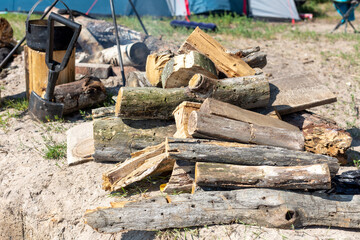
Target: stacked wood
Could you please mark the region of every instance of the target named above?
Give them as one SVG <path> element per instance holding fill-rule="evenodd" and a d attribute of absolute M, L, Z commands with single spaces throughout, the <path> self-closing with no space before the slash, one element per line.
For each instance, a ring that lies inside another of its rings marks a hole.
<path fill-rule="evenodd" d="M 247 224 L 255 224 L 260 226 L 292 229 L 294 227 L 318 226 L 352 228 L 360 228 L 360 217 L 359 213 L 360 195 L 339 195 L 316 192 L 312 193 L 285 191 L 270 189 L 242 189 L 229 192 L 230 191 L 200 192 L 192 195 L 186 194 L 167 196 L 159 196 L 151 199 L 145 198 L 135 202 L 127 202 L 115 208 L 99 208 L 85 212 L 85 222 L 100 233 L 112 233 L 130 230 L 157 230 L 169 228 L 180 228 L 218 224 L 227 224 L 235 222 L 241 222 Z"/>
<path fill-rule="evenodd" d="M 94 138 L 95 152 L 93 156 L 95 161 L 100 162 L 122 162 L 129 157 L 131 153 L 152 145 L 159 144 L 164 141 L 165 136 L 166 137 L 172 136 L 176 131 L 175 126 L 172 121 L 152 120 L 122 120 L 121 118 L 111 117 L 104 117 L 106 118 L 95 119 L 93 124 Z"/>
<path fill-rule="evenodd" d="M 242 166 L 230 164 L 215 163 L 197 162 L 195 168 L 195 180 L 193 189 L 196 189 L 196 186 L 205 187 L 217 187 L 235 189 L 247 187 L 264 187 L 282 189 L 330 189 L 331 185 L 331 179 L 329 169 L 327 164 L 323 164 L 300 166 L 283 167 L 265 166 Z"/>
<path fill-rule="evenodd" d="M 268 80 L 262 75 L 235 78 L 231 79 L 216 80 L 208 78 L 202 75 L 195 75 L 191 81 L 196 82 L 187 88 L 174 88 L 170 89 L 152 88 L 138 88 L 122 87 L 119 91 L 115 108 L 115 114 L 120 117 L 134 119 L 169 119 L 173 118 L 172 113 L 181 102 L 186 101 L 200 102 L 205 100 L 205 98 L 210 97 L 239 106 L 246 109 L 257 107 L 266 106 L 270 97 Z M 196 77 L 198 81 L 192 80 Z"/>
<path fill-rule="evenodd" d="M 174 55 L 171 51 L 165 51 L 163 52 L 150 54 L 147 58 L 146 67 L 146 76 L 152 86 L 157 87 L 162 87 L 161 84 L 161 75 L 164 68 L 166 64 Z"/>
<path fill-rule="evenodd" d="M 245 122 L 233 120 L 231 119 L 194 111 L 190 115 L 188 125 L 188 131 L 191 136 L 196 138 L 206 138 L 247 143 L 282 147 L 295 150 L 303 150 L 304 146 L 304 138 L 302 134 L 299 130 L 294 131 L 286 129 L 263 126 Z"/>
<path fill-rule="evenodd" d="M 309 112 L 303 111 L 302 112 L 290 114 L 283 117 L 283 120 L 294 125 L 298 127 L 302 130 L 305 140 L 305 150 L 311 152 L 319 154 L 323 154 L 338 158 L 341 163 L 345 164 L 347 163 L 346 150 L 350 148 L 352 140 L 351 134 L 345 131 L 346 130 L 340 128 L 335 122 L 315 114 Z"/>
<path fill-rule="evenodd" d="M 77 81 L 65 84 L 59 85 L 55 87 L 54 96 L 56 102 L 64 104 L 63 114 L 67 114 L 102 103 L 107 98 L 106 91 L 104 86 L 98 78 L 92 77 L 85 77 Z"/>
<path fill-rule="evenodd" d="M 14 43 L 13 36 L 13 30 L 9 22 L 4 18 L 0 17 L 0 48 L 8 47 L 12 47 L 13 43 Z"/>
<path fill-rule="evenodd" d="M 263 68 L 266 66 L 267 62 L 267 54 L 263 52 L 255 52 L 250 54 L 245 57 L 244 57 L 241 59 L 251 67 L 254 68 Z"/>
<path fill-rule="evenodd" d="M 168 138 L 166 142 L 157 146 L 145 149 L 132 155 L 132 158 L 127 160 L 123 163 L 118 165 L 103 175 L 104 182 L 102 187 L 106 190 L 119 190 L 123 187 L 149 176 L 173 170 L 172 176 L 164 191 L 167 192 L 190 192 L 194 181 L 193 174 L 195 171 L 195 163 L 201 162 L 240 165 L 244 168 L 254 169 L 250 166 L 271 166 L 275 169 L 279 166 L 289 167 L 275 171 L 285 173 L 283 177 L 279 177 L 273 181 L 279 181 L 283 180 L 283 185 L 285 189 L 285 178 L 293 180 L 288 182 L 289 186 L 296 188 L 304 188 L 309 179 L 315 180 L 307 185 L 309 189 L 319 187 L 328 188 L 329 182 L 317 183 L 315 176 L 323 169 L 328 169 L 319 179 L 327 174 L 329 180 L 331 176 L 335 175 L 339 167 L 336 159 L 331 157 L 304 152 L 300 152 L 281 148 L 241 144 L 237 143 L 195 139 L 178 139 Z M 273 187 L 275 183 L 270 181 L 260 186 L 265 187 Z M 323 167 L 305 167 L 305 165 L 319 164 Z M 302 180 L 296 178 L 297 174 L 307 174 L 302 176 Z M 227 172 L 231 176 L 232 172 Z M 271 179 L 270 174 L 267 179 Z M 293 178 L 290 174 L 294 174 Z M 304 166 L 303 168 L 297 166 Z"/>
<path fill-rule="evenodd" d="M 179 53 L 184 53 L 195 50 L 204 55 L 208 57 L 214 63 L 218 70 L 224 73 L 229 78 L 233 77 L 237 77 L 254 75 L 255 71 L 239 57 L 233 54 L 227 52 L 225 48 L 218 43 L 217 41 L 197 27 L 190 35 L 179 49 Z"/>
<path fill-rule="evenodd" d="M 170 59 L 166 64 L 162 72 L 161 76 L 162 88 L 171 88 L 182 87 L 187 86 L 189 81 L 195 73 L 202 74 L 210 78 L 217 78 L 217 74 L 216 69 L 212 61 L 205 56 L 195 51 L 190 51 L 189 53 L 176 56 Z"/>

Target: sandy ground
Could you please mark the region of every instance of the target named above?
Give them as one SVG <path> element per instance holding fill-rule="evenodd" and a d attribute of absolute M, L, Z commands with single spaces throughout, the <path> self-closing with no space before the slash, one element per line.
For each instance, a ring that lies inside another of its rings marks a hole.
<path fill-rule="evenodd" d="M 32 121 L 26 111 L 18 117 L 9 117 L 6 126 L 0 129 L 0 239 L 148 239 L 360 239 L 360 231 L 326 228 L 311 228 L 291 230 L 282 230 L 239 224 L 213 226 L 183 230 L 170 230 L 162 232 L 133 232 L 111 235 L 98 233 L 84 223 L 82 218 L 85 211 L 100 206 L 109 206 L 109 202 L 116 200 L 101 189 L 101 173 L 112 167 L 108 164 L 103 164 L 91 162 L 76 166 L 68 167 L 65 159 L 59 161 L 43 159 L 44 144 L 51 138 L 56 142 L 66 141 L 65 130 L 85 121 L 79 114 L 67 118 L 65 123 L 52 123 L 42 124 Z M 268 55 L 268 65 L 263 70 L 272 77 L 276 77 L 298 73 L 314 73 L 320 82 L 328 86 L 338 97 L 338 102 L 312 109 L 313 111 L 336 121 L 351 132 L 354 138 L 351 156 L 356 156 L 359 139 L 359 116 L 358 107 L 360 103 L 359 90 L 360 70 L 357 64 L 353 65 L 337 55 L 337 53 L 354 54 L 354 41 L 331 40 L 325 39 L 315 40 L 311 39 L 302 41 L 285 39 L 280 36 L 277 40 L 255 40 L 224 37 L 223 42 L 228 48 L 240 48 L 259 45 Z M 23 96 L 25 89 L 25 83 L 22 57 L 18 56 L 7 70 L 7 76 L 1 75 L 1 81 L 5 88 L 2 92 L 2 97 L 11 96 Z M 328 32 L 335 25 L 320 22 L 302 24 L 298 26 L 301 31 L 313 31 Z M 4 118 L 15 110 L 0 108 L 0 114 Z"/>

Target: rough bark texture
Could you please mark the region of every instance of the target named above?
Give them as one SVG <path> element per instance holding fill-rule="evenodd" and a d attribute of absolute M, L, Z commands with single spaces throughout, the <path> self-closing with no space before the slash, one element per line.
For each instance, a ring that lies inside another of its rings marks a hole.
<path fill-rule="evenodd" d="M 194 75 L 189 83 L 189 87 L 190 91 L 194 93 L 199 98 L 205 99 L 210 97 L 225 102 L 247 109 L 261 107 L 268 105 L 270 96 L 270 88 L 267 79 L 264 75 L 260 75 L 244 77 L 232 78 L 217 80 L 209 78 L 200 74 Z"/>
<path fill-rule="evenodd" d="M 0 48 L 7 47 L 11 47 L 13 42 L 13 30 L 9 22 L 4 18 L 0 17 Z"/>
<path fill-rule="evenodd" d="M 162 88 L 172 88 L 183 87 L 187 86 L 189 81 L 195 73 L 202 74 L 210 78 L 217 78 L 217 72 L 215 66 L 212 61 L 205 56 L 195 51 L 191 51 L 190 53 L 184 54 L 179 55 L 172 58 L 167 62 L 162 72 L 161 76 Z"/>
<path fill-rule="evenodd" d="M 179 50 L 180 53 L 187 52 L 189 48 L 185 46 L 190 45 L 194 49 L 210 58 L 218 69 L 220 71 L 224 73 L 229 78 L 233 77 L 237 77 L 254 75 L 255 71 L 239 57 L 230 53 L 228 53 L 224 47 L 220 45 L 217 41 L 197 27 L 190 36 L 186 39 L 184 44 Z"/>
<path fill-rule="evenodd" d="M 303 132 L 305 140 L 305 147 L 306 151 L 312 152 L 320 154 L 325 154 L 334 157 L 338 158 L 341 163 L 347 163 L 347 158 L 345 152 L 351 145 L 352 139 L 351 134 L 340 128 L 335 122 L 312 113 L 304 111 L 301 112 L 290 114 L 283 117 L 283 120 L 288 122 L 300 128 Z"/>
<path fill-rule="evenodd" d="M 299 128 L 286 122 L 280 120 L 272 117 L 263 115 L 252 111 L 246 110 L 231 104 L 222 102 L 211 98 L 207 98 L 201 105 L 200 112 L 227 118 L 248 123 L 255 124 L 260 126 L 264 126 L 280 128 L 287 129 L 293 131 L 298 131 Z"/>
<path fill-rule="evenodd" d="M 172 159 L 179 160 L 184 160 L 194 162 L 205 162 L 222 163 L 252 166 L 259 166 L 263 165 L 270 166 L 300 166 L 326 163 L 329 167 L 331 175 L 334 176 L 337 172 L 339 168 L 338 159 L 329 156 L 300 151 L 289 150 L 284 148 L 243 144 L 231 142 L 225 142 L 201 139 L 180 139 L 168 138 L 166 149 Z"/>
<path fill-rule="evenodd" d="M 94 157 L 95 161 L 110 161 L 121 162 L 130 157 L 130 153 L 140 150 L 148 146 L 159 144 L 164 141 L 165 138 L 174 134 L 176 130 L 175 125 L 172 121 L 150 120 L 123 120 L 120 118 L 113 117 L 113 118 L 94 119 L 94 132 L 95 152 Z"/>
<path fill-rule="evenodd" d="M 301 166 L 289 166 L 285 167 L 273 166 L 242 166 L 229 164 L 197 162 L 195 169 L 195 184 L 201 187 L 217 187 L 234 189 L 248 187 L 259 187 L 283 189 L 331 189 L 331 179 L 329 169 L 327 164 L 321 164 Z"/>
<path fill-rule="evenodd" d="M 156 230 L 170 228 L 179 228 L 218 224 L 228 224 L 236 221 L 248 224 L 254 224 L 267 227 L 286 228 L 312 226 L 338 227 L 349 228 L 360 228 L 360 195 L 334 195 L 316 192 L 310 193 L 264 189 L 242 189 L 233 191 L 201 192 L 192 195 L 184 194 L 148 199 L 127 203 L 121 208 L 99 208 L 95 210 L 88 210 L 85 214 L 85 222 L 93 228 L 102 233 L 113 233 L 128 230 Z"/>
<path fill-rule="evenodd" d="M 68 114 L 77 111 L 81 109 L 87 108 L 100 103 L 104 101 L 107 97 L 105 87 L 98 78 L 92 77 L 85 77 L 80 80 L 73 82 L 56 86 L 55 88 L 54 95 L 56 102 L 64 104 L 64 109 L 63 114 Z"/>
<path fill-rule="evenodd" d="M 146 74 L 147 78 L 153 87 L 161 87 L 161 74 L 166 64 L 174 55 L 171 51 L 165 51 L 163 52 L 150 54 L 147 58 L 146 67 Z"/>
<path fill-rule="evenodd" d="M 140 88 L 122 87 L 119 92 L 117 99 L 115 110 L 115 115 L 123 118 L 136 119 L 173 119 L 172 113 L 178 105 L 184 101 L 198 101 L 184 88 L 180 88 L 166 89 L 150 87 L 151 88 Z"/>
<path fill-rule="evenodd" d="M 173 114 L 175 119 L 177 131 L 174 135 L 175 138 L 191 138 L 191 136 L 188 132 L 188 120 L 190 115 L 192 111 L 197 111 L 201 108 L 201 103 L 192 102 L 188 102 L 186 101 L 182 103 L 174 110 Z"/>
<path fill-rule="evenodd" d="M 104 107 L 93 109 L 92 110 L 92 115 L 91 115 L 93 119 L 101 118 L 105 117 L 114 116 L 115 114 L 115 106 L 112 106 L 108 107 Z"/>
<path fill-rule="evenodd" d="M 291 130 L 258 125 L 217 116 L 194 111 L 190 115 L 188 125 L 188 132 L 193 137 L 216 139 L 228 141 L 233 141 L 245 143 L 251 143 L 255 144 L 282 147 L 295 150 L 303 150 L 304 146 L 304 138 L 302 132 L 299 130 Z"/>
<path fill-rule="evenodd" d="M 325 86 L 319 84 L 319 82 L 315 76 L 311 74 L 299 74 L 297 75 L 291 75 L 291 76 L 273 80 L 270 81 L 270 98 L 269 107 L 273 107 L 282 115 L 300 111 L 310 108 L 330 103 L 336 102 L 336 96 Z"/>

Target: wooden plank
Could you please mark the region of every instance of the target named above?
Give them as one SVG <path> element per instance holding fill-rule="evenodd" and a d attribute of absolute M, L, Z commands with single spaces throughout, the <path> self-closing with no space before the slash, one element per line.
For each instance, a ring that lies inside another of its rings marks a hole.
<path fill-rule="evenodd" d="M 270 102 L 268 107 L 273 107 L 282 115 L 287 114 L 330 103 L 336 102 L 336 96 L 325 86 L 319 84 L 319 80 L 312 74 L 299 74 L 297 75 L 292 75 L 290 76 L 272 80 L 270 82 Z"/>
<path fill-rule="evenodd" d="M 229 78 L 233 77 L 237 77 L 254 75 L 255 71 L 239 57 L 230 53 L 228 53 L 224 47 L 220 45 L 217 41 L 197 27 L 190 35 L 185 41 L 185 44 L 179 49 L 179 53 L 186 52 L 186 45 L 190 45 L 191 47 L 195 49 L 199 52 L 210 58 L 218 69 L 220 71 L 224 73 Z"/>
<path fill-rule="evenodd" d="M 259 189 L 245 189 L 229 191 L 199 192 L 195 194 L 184 194 L 162 197 L 164 196 L 127 203 L 121 208 L 99 208 L 85 212 L 85 222 L 94 229 L 102 233 L 112 233 L 130 230 L 157 230 L 171 228 L 180 228 L 219 224 L 229 224 L 235 222 L 239 222 L 247 224 L 255 224 L 260 226 L 291 229 L 309 226 L 315 226 L 351 228 L 360 228 L 360 195 L 342 195 L 317 192 L 310 193 L 257 188 Z"/>
<path fill-rule="evenodd" d="M 197 162 L 195 168 L 195 185 L 202 187 L 217 187 L 235 189 L 247 187 L 261 187 L 283 189 L 331 189 L 331 179 L 329 169 L 327 164 L 319 164 L 300 166 L 289 166 L 285 167 L 273 166 L 245 166 L 229 164 L 215 163 Z"/>
<path fill-rule="evenodd" d="M 94 149 L 93 126 L 93 122 L 86 122 L 73 127 L 66 132 L 67 136 L 67 162 L 69 166 L 75 165 L 83 163 L 90 161 L 93 161 L 93 156 L 95 149 Z"/>

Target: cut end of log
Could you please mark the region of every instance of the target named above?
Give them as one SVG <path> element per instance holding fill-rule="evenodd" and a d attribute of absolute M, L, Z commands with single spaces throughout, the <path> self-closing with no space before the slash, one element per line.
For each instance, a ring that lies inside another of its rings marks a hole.
<path fill-rule="evenodd" d="M 118 93 L 117 99 L 115 107 L 115 116 L 118 117 L 120 116 L 121 104 L 122 97 L 123 93 L 123 87 L 121 88 L 120 89 Z"/>
<path fill-rule="evenodd" d="M 192 89 L 199 87 L 201 85 L 202 79 L 202 75 L 200 74 L 196 74 L 190 79 L 188 87 Z"/>

